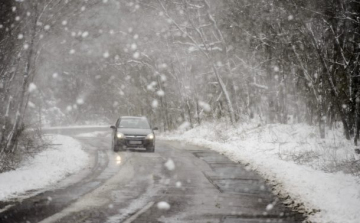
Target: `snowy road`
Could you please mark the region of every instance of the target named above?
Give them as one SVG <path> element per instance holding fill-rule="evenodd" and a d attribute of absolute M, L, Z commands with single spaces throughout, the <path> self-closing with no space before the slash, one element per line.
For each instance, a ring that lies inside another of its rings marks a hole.
<path fill-rule="evenodd" d="M 302 218 L 281 205 L 277 198 L 273 196 L 263 180 L 255 173 L 247 170 L 245 166 L 233 162 L 216 152 L 203 148 L 173 142 L 157 141 L 155 154 L 140 151 L 114 152 L 110 151 L 110 129 L 108 133 L 86 134 L 78 134 L 85 131 L 80 129 L 62 130 L 76 137 L 83 145 L 84 150 L 90 154 L 92 158 L 91 168 L 70 177 L 67 183 L 60 182 L 61 188 L 45 192 L 19 202 L 4 204 L 0 204 L 0 209 L 13 204 L 9 209 L 0 213 L 0 222 L 4 223 L 23 222 L 40 222 L 44 223 L 57 222 L 74 222 L 79 223 L 102 222 L 202 222 L 221 222 L 225 223 L 238 222 L 301 222 Z M 102 129 L 88 129 L 86 131 L 97 131 Z"/>

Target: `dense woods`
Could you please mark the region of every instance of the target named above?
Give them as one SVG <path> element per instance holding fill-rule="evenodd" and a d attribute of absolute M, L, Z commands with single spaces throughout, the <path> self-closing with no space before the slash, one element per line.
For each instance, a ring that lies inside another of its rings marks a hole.
<path fill-rule="evenodd" d="M 357 143 L 359 136 L 360 116 L 360 3 L 356 0 L 223 0 L 140 0 L 136 1 L 116 0 L 101 1 L 89 0 L 57 0 L 21 1 L 3 0 L 0 4 L 0 156 L 16 151 L 18 138 L 25 128 L 48 125 L 83 124 L 90 120 L 100 120 L 111 123 L 120 115 L 145 115 L 165 131 L 175 129 L 181 126 L 191 127 L 205 121 L 220 119 L 233 123 L 254 119 L 264 123 L 294 123 L 305 122 L 311 125 L 318 125 L 323 138 L 327 128 L 332 128 L 340 123 L 344 130 L 344 137 Z"/>

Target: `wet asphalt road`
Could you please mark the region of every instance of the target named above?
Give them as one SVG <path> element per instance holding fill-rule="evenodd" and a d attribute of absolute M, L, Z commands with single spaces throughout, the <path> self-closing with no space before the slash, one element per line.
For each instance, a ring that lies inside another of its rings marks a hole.
<path fill-rule="evenodd" d="M 58 223 L 67 222 L 79 223 L 160 222 L 237 223 L 285 222 L 290 223 L 304 221 L 302 216 L 284 207 L 279 199 L 272 195 L 271 190 L 257 173 L 248 170 L 244 165 L 236 163 L 217 153 L 207 149 L 175 142 L 157 141 L 155 153 L 136 150 L 114 153 L 110 148 L 110 130 L 106 129 L 107 133 L 101 133 L 94 137 L 76 137 L 83 145 L 83 149 L 91 155 L 91 162 L 88 168 L 59 183 L 57 187 L 21 201 L 14 201 L 0 204 L 0 210 L 7 206 L 8 209 L 0 213 L 0 223 L 13 223 L 17 222 L 32 223 L 36 222 L 47 223 Z M 65 129 L 55 132 L 75 136 L 82 132 L 88 132 L 105 129 Z M 170 210 L 158 209 L 158 203 L 163 201 L 170 205 Z M 175 163 L 175 169 L 171 170 L 164 165 L 170 159 Z"/>

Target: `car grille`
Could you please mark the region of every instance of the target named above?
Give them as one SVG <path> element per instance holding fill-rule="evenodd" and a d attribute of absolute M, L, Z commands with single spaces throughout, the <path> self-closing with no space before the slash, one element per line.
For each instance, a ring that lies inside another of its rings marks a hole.
<path fill-rule="evenodd" d="M 128 140 L 144 140 L 146 136 L 144 135 L 125 135 L 125 138 Z"/>

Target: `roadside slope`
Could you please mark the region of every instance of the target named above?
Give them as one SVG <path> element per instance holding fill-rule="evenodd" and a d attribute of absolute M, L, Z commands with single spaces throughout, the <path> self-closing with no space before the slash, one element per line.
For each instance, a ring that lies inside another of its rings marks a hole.
<path fill-rule="evenodd" d="M 85 167 L 89 161 L 89 157 L 87 153 L 82 150 L 80 142 L 68 136 L 56 135 L 47 135 L 48 139 L 52 144 L 52 146 L 36 155 L 34 157 L 23 162 L 18 169 L 0 174 L 0 201 L 4 201 L 13 198 L 24 195 L 26 192 L 30 191 L 43 189 L 54 184 L 68 176 L 79 171 Z"/>

